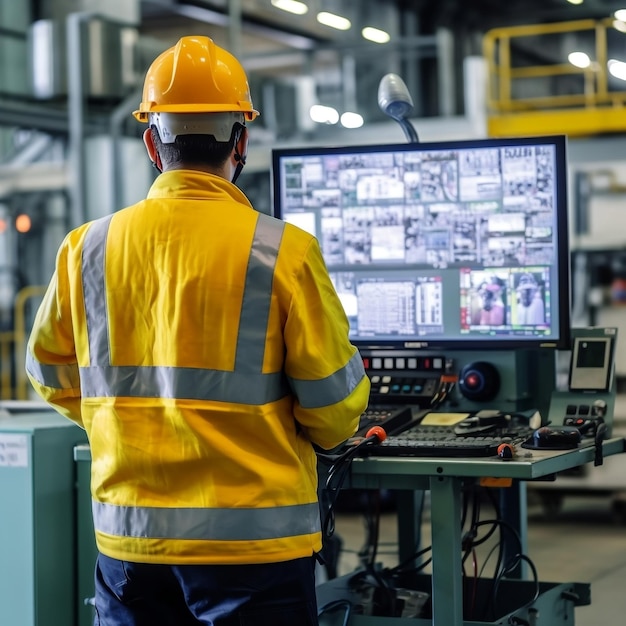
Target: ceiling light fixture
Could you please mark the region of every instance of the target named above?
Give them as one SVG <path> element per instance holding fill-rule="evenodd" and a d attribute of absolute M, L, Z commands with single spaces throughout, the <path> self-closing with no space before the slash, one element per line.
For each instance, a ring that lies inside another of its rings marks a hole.
<path fill-rule="evenodd" d="M 576 67 L 583 69 L 589 68 L 591 65 L 591 60 L 589 56 L 584 52 L 577 51 L 569 53 L 568 58 L 569 62 Z"/>
<path fill-rule="evenodd" d="M 351 24 L 350 20 L 344 17 L 330 12 L 322 11 L 317 14 L 317 21 L 322 24 L 338 30 L 348 30 L 351 28 Z"/>
<path fill-rule="evenodd" d="M 611 75 L 621 80 L 626 80 L 626 63 L 615 59 L 610 59 L 607 64 L 608 70 Z"/>
<path fill-rule="evenodd" d="M 381 29 L 376 28 L 368 26 L 363 28 L 361 32 L 364 38 L 375 43 L 383 44 L 390 42 L 390 37 L 389 33 Z"/>
<path fill-rule="evenodd" d="M 347 111 L 342 114 L 340 118 L 340 121 L 343 127 L 350 129 L 353 129 L 362 127 L 364 123 L 364 119 L 359 113 Z"/>
<path fill-rule="evenodd" d="M 622 8 L 615 11 L 613 15 L 614 15 L 615 19 L 625 22 L 626 22 L 626 8 Z"/>
<path fill-rule="evenodd" d="M 583 4 L 584 0 L 567 0 L 570 4 L 577 5 Z"/>
<path fill-rule="evenodd" d="M 305 15 L 308 11 L 308 6 L 302 2 L 295 0 L 271 0 L 271 4 L 275 7 L 284 11 L 298 15 Z"/>
<path fill-rule="evenodd" d="M 339 113 L 333 107 L 321 105 L 313 105 L 310 109 L 309 113 L 312 120 L 317 123 L 332 125 L 337 124 L 339 120 Z"/>
<path fill-rule="evenodd" d="M 614 19 L 612 23 L 613 28 L 618 31 L 622 33 L 626 33 L 626 21 L 624 21 L 620 19 Z"/>

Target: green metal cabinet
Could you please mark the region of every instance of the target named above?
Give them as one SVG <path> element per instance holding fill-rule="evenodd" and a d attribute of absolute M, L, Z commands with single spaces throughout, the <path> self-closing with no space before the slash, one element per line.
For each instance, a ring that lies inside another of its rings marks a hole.
<path fill-rule="evenodd" d="M 76 483 L 76 468 L 73 455 L 74 446 L 87 440 L 84 431 L 53 411 L 16 414 L 5 414 L 0 419 L 0 624 L 8 626 L 73 626 L 77 624 L 78 600 L 77 596 Z"/>

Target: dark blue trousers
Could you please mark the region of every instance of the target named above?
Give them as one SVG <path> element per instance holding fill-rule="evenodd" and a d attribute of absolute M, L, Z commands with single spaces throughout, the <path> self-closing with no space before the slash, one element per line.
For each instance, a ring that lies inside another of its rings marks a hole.
<path fill-rule="evenodd" d="M 95 626 L 318 626 L 315 592 L 315 557 L 277 563 L 242 565 L 187 565 L 177 566 L 126 562 L 99 555 L 96 564 Z"/>

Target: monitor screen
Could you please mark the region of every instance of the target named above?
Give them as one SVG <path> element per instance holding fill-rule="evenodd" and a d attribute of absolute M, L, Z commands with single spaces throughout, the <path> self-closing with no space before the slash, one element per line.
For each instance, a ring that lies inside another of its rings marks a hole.
<path fill-rule="evenodd" d="M 351 340 L 361 348 L 451 348 L 455 349 L 569 348 L 569 260 L 566 187 L 566 138 L 559 136 L 516 139 L 488 139 L 451 142 L 321 148 L 278 149 L 273 152 L 274 213 L 278 217 L 316 235 L 332 279 L 350 321 Z"/>

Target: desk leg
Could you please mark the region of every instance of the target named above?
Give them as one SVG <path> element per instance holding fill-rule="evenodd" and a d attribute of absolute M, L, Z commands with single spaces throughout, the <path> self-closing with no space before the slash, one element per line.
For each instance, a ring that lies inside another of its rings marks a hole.
<path fill-rule="evenodd" d="M 410 560 L 413 555 L 420 549 L 421 543 L 421 530 L 424 496 L 424 491 L 417 491 L 401 490 L 396 493 L 397 508 L 398 540 L 398 552 L 399 562 L 403 563 Z M 423 557 L 415 560 L 414 565 L 416 567 L 423 561 Z"/>
<path fill-rule="evenodd" d="M 431 506 L 432 564 L 432 586 L 433 626 L 463 626 L 463 590 L 461 544 L 461 522 L 460 513 L 461 479 L 447 476 L 434 476 L 430 478 Z"/>
<path fill-rule="evenodd" d="M 527 534 L 527 498 L 526 483 L 522 481 L 514 481 L 511 487 L 500 489 L 500 514 L 502 519 L 509 524 L 511 528 L 517 532 L 521 543 L 521 553 L 527 555 L 528 551 Z M 503 541 L 504 563 L 508 564 L 520 552 L 520 547 L 507 530 L 503 534 Z M 523 579 L 527 578 L 527 564 L 523 560 L 507 574 L 507 578 Z"/>

